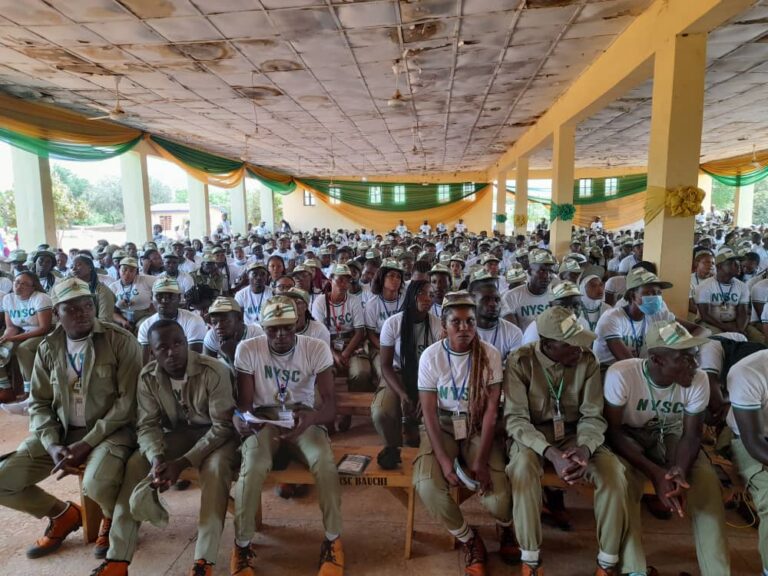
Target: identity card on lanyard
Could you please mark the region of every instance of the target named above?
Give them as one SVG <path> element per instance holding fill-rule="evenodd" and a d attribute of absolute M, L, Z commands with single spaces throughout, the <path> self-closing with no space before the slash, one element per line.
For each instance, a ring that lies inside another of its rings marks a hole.
<path fill-rule="evenodd" d="M 448 361 L 451 380 L 452 389 L 456 403 L 455 410 L 452 416 L 453 434 L 456 441 L 465 440 L 468 436 L 468 427 L 467 414 L 460 411 L 460 402 L 464 395 L 469 377 L 472 369 L 472 360 L 471 355 L 469 359 L 466 373 L 460 390 L 458 389 L 454 375 L 451 359 L 451 354 L 446 345 L 445 350 Z"/>
<path fill-rule="evenodd" d="M 553 436 L 555 441 L 559 441 L 563 439 L 565 435 L 565 424 L 564 417 L 561 411 L 560 402 L 564 384 L 564 374 L 560 380 L 558 389 L 556 393 L 553 384 L 546 370 L 544 372 L 550 392 L 555 401 L 555 414 L 553 417 Z"/>
<path fill-rule="evenodd" d="M 74 396 L 75 408 L 75 417 L 80 418 L 85 418 L 84 397 L 82 393 L 82 378 L 84 359 L 80 352 L 73 355 L 67 352 L 67 356 L 69 363 L 76 375 L 76 379 L 71 385 Z M 78 362 L 74 361 L 76 357 L 80 359 L 78 368 Z"/>

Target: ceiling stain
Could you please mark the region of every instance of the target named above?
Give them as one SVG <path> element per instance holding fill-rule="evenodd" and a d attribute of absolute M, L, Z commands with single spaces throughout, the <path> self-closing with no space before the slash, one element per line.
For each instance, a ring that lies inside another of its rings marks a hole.
<path fill-rule="evenodd" d="M 18 49 L 23 53 L 32 58 L 43 61 L 53 66 L 57 69 L 76 73 L 89 75 L 96 74 L 110 74 L 105 69 L 73 54 L 61 48 L 52 47 L 33 46 Z"/>
<path fill-rule="evenodd" d="M 176 8 L 172 2 L 168 0 L 120 0 L 122 4 L 141 18 L 162 18 L 176 15 Z"/>
<path fill-rule="evenodd" d="M 550 8 L 557 7 L 565 7 L 573 5 L 580 3 L 580 0 L 528 0 L 527 2 L 526 9 Z"/>
<path fill-rule="evenodd" d="M 255 100 L 264 100 L 276 97 L 282 96 L 285 94 L 280 90 L 270 86 L 234 86 L 233 90 L 245 97 Z"/>
<path fill-rule="evenodd" d="M 420 42 L 432 38 L 442 31 L 444 27 L 443 23 L 439 21 L 431 21 L 423 23 L 415 24 L 407 27 L 403 27 L 403 42 L 406 43 Z"/>
<path fill-rule="evenodd" d="M 263 72 L 282 72 L 303 70 L 304 68 L 300 63 L 288 60 L 277 59 L 273 60 L 268 60 L 261 63 L 260 67 Z"/>
<path fill-rule="evenodd" d="M 178 43 L 173 45 L 176 50 L 194 60 L 204 62 L 228 59 L 232 57 L 232 50 L 228 44 L 227 42 L 221 42 Z"/>

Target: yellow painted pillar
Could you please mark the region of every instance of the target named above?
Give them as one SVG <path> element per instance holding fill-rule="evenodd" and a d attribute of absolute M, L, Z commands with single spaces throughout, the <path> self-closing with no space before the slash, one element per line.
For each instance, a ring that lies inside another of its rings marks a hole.
<path fill-rule="evenodd" d="M 705 193 L 705 198 L 702 204 L 705 214 L 711 212 L 712 202 L 713 181 L 711 176 L 701 171 L 698 176 L 698 187 L 702 189 Z"/>
<path fill-rule="evenodd" d="M 196 238 L 201 239 L 202 237 L 210 234 L 209 190 L 207 185 L 188 175 L 188 198 L 190 210 L 190 238 Z"/>
<path fill-rule="evenodd" d="M 743 227 L 750 227 L 752 224 L 754 200 L 754 184 L 737 187 L 735 193 L 734 216 L 736 226 Z"/>
<path fill-rule="evenodd" d="M 555 131 L 553 137 L 552 180 L 552 202 L 559 205 L 566 204 L 573 204 L 574 171 L 575 151 L 575 127 L 571 125 L 561 125 Z M 558 217 L 550 225 L 550 249 L 558 259 L 568 254 L 571 238 L 571 228 L 573 224 L 573 220 L 564 221 Z"/>
<path fill-rule="evenodd" d="M 233 234 L 238 233 L 245 235 L 247 231 L 247 207 L 246 202 L 245 179 L 242 182 L 230 190 L 230 210 L 229 217 Z"/>
<path fill-rule="evenodd" d="M 494 211 L 495 216 L 503 215 L 506 216 L 506 192 L 507 170 L 498 170 L 496 181 L 496 193 Z M 503 235 L 506 230 L 506 222 L 499 222 L 496 218 L 494 221 L 494 230 Z"/>
<path fill-rule="evenodd" d="M 11 150 L 17 225 L 20 247 L 28 251 L 33 250 L 40 244 L 45 243 L 55 247 L 57 243 L 52 183 L 49 160 L 13 146 Z"/>
<path fill-rule="evenodd" d="M 514 233 L 517 235 L 525 235 L 527 231 L 528 209 L 528 191 L 529 161 L 528 157 L 521 157 L 517 159 L 515 175 L 515 194 L 514 217 L 515 221 L 514 226 Z"/>
<path fill-rule="evenodd" d="M 127 239 L 141 246 L 152 238 L 150 200 L 150 194 L 146 153 L 135 149 L 120 155 L 121 183 L 126 234 Z"/>
<path fill-rule="evenodd" d="M 694 186 L 698 184 L 699 161 L 703 116 L 707 34 L 691 34 L 686 36 L 671 37 L 661 44 L 655 56 L 654 68 L 652 113 L 648 159 L 648 186 L 673 189 L 679 186 Z M 672 217 L 664 210 L 645 226 L 644 259 L 657 263 L 661 278 L 674 284 L 672 289 L 665 291 L 665 301 L 675 315 L 685 319 L 687 312 L 693 243 L 694 217 Z"/>

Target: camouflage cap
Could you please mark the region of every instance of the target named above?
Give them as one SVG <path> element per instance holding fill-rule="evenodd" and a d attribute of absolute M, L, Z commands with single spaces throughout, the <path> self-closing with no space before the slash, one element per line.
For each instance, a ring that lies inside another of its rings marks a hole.
<path fill-rule="evenodd" d="M 181 294 L 182 292 L 180 287 L 178 281 L 169 277 L 161 277 L 154 282 L 152 289 L 153 294 L 168 293 Z"/>
<path fill-rule="evenodd" d="M 67 301 L 86 296 L 93 296 L 89 288 L 88 284 L 81 280 L 71 277 L 63 280 L 55 284 L 51 292 L 51 298 L 54 306 Z"/>
<path fill-rule="evenodd" d="M 214 300 L 208 310 L 209 314 L 236 312 L 243 312 L 240 306 L 234 298 L 220 296 Z"/>
<path fill-rule="evenodd" d="M 540 337 L 567 343 L 567 344 L 589 349 L 596 338 L 595 334 L 587 330 L 579 323 L 577 318 L 571 311 L 559 306 L 555 306 L 547 309 L 538 316 L 536 320 L 536 326 Z"/>
<path fill-rule="evenodd" d="M 690 334 L 685 327 L 675 321 L 667 322 L 653 323 L 648 330 L 646 337 L 646 345 L 648 350 L 656 348 L 665 348 L 677 350 L 683 350 L 701 346 L 709 341 L 707 338 L 695 337 Z"/>
<path fill-rule="evenodd" d="M 270 297 L 265 304 L 261 314 L 261 326 L 266 327 L 292 325 L 296 323 L 297 317 L 296 307 L 293 300 L 283 295 Z"/>

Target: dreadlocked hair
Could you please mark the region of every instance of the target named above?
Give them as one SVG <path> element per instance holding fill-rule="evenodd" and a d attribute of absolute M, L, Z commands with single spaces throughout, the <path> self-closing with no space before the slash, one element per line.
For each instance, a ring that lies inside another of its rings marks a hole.
<path fill-rule="evenodd" d="M 476 332 L 469 349 L 471 368 L 468 384 L 469 388 L 468 407 L 468 431 L 471 433 L 480 431 L 482 422 L 488 399 L 488 386 L 491 376 L 490 362 L 483 346 L 480 336 Z M 443 326 L 447 324 L 448 317 L 456 307 L 443 307 L 442 312 Z"/>
<path fill-rule="evenodd" d="M 402 308 L 403 314 L 400 335 L 400 360 L 403 385 L 409 397 L 415 402 L 418 398 L 418 356 L 417 345 L 414 331 L 415 317 L 417 310 L 417 295 L 424 286 L 430 283 L 426 280 L 414 280 L 409 285 L 406 291 Z M 428 335 L 430 328 L 429 321 L 429 314 L 425 319 L 425 330 Z"/>

